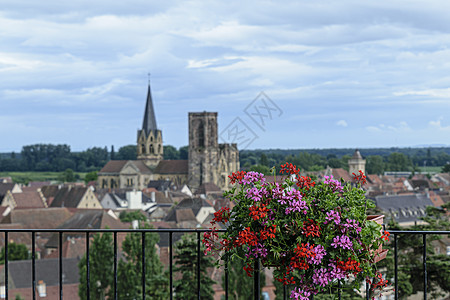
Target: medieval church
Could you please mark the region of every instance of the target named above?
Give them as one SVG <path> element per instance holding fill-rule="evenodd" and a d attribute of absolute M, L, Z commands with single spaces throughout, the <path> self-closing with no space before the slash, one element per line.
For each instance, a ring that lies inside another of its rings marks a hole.
<path fill-rule="evenodd" d="M 218 144 L 218 135 L 217 112 L 189 112 L 189 151 L 188 160 L 163 160 L 163 141 L 162 132 L 157 126 L 151 91 L 149 82 L 142 129 L 137 131 L 137 160 L 122 161 L 118 160 L 109 161 L 98 173 L 98 187 L 103 188 L 126 188 L 140 190 L 146 188 L 150 180 L 169 180 L 180 187 L 186 184 L 192 191 L 196 191 L 200 186 L 206 183 L 213 183 L 223 190 L 229 189 L 228 175 L 239 170 L 239 152 L 236 144 Z"/>

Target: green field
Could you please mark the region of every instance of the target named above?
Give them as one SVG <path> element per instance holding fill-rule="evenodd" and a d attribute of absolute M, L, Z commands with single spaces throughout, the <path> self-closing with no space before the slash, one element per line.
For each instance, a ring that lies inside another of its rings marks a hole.
<path fill-rule="evenodd" d="M 423 166 L 421 167 L 419 167 L 421 173 L 422 172 L 439 173 L 443 172 L 442 171 L 442 168 L 444 167 L 440 166 L 429 166 L 428 168 L 428 166 L 424 168 Z"/>
<path fill-rule="evenodd" d="M 0 172 L 0 177 L 11 177 L 14 182 L 18 183 L 22 183 L 26 184 L 31 181 L 58 181 L 60 176 L 64 172 Z M 74 172 L 75 176 L 79 175 L 78 176 L 79 180 L 83 180 L 86 174 L 87 173 Z"/>

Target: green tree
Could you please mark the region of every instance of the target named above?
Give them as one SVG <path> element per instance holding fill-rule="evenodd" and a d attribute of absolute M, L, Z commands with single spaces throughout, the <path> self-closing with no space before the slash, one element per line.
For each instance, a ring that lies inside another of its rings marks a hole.
<path fill-rule="evenodd" d="M 262 153 L 260 157 L 260 165 L 261 165 L 269 167 L 269 161 L 267 156 L 263 153 Z"/>
<path fill-rule="evenodd" d="M 180 241 L 177 241 L 175 253 L 175 265 L 174 272 L 179 272 L 182 277 L 174 282 L 174 288 L 177 299 L 198 299 L 196 281 L 197 283 L 197 241 L 193 234 L 185 234 Z M 214 299 L 214 292 L 211 286 L 216 282 L 208 276 L 207 268 L 214 267 L 211 257 L 203 255 L 201 255 L 200 262 L 200 299 Z M 200 252 L 203 253 L 205 247 L 201 247 Z"/>
<path fill-rule="evenodd" d="M 253 171 L 265 174 L 266 175 L 270 175 L 270 168 L 264 165 L 258 164 L 260 165 L 255 165 L 251 166 L 246 170 L 249 171 Z"/>
<path fill-rule="evenodd" d="M 113 259 L 114 255 L 112 238 L 110 233 L 103 233 L 101 234 L 95 234 L 91 245 L 89 251 L 90 281 L 90 299 L 106 299 L 108 291 L 110 291 L 113 283 L 113 276 L 114 272 L 113 265 Z M 86 263 L 87 259 L 85 254 L 78 263 L 80 278 L 80 282 L 78 294 L 81 299 L 87 299 L 86 290 L 87 292 L 86 269 L 87 271 Z"/>
<path fill-rule="evenodd" d="M 236 258 L 236 259 L 230 261 L 228 265 L 229 273 L 229 289 L 230 299 L 237 300 L 242 300 L 253 299 L 253 277 L 249 277 L 244 269 L 245 265 L 241 259 Z M 260 288 L 261 286 L 260 294 L 262 294 L 262 289 L 265 285 L 265 276 L 264 272 L 260 272 Z M 222 287 L 225 288 L 225 278 L 223 275 L 222 280 Z"/>
<path fill-rule="evenodd" d="M 86 174 L 84 179 L 85 183 L 87 183 L 91 181 L 96 181 L 98 178 L 97 171 L 94 171 L 90 172 Z"/>
<path fill-rule="evenodd" d="M 115 156 L 114 145 L 111 145 L 111 147 L 110 158 L 109 156 L 110 160 L 114 160 L 115 158 Z"/>
<path fill-rule="evenodd" d="M 179 159 L 179 151 L 173 146 L 169 145 L 165 145 L 163 148 L 164 158 L 166 160 L 175 160 Z"/>
<path fill-rule="evenodd" d="M 26 245 L 12 242 L 13 243 L 8 243 L 8 261 L 20 260 L 24 260 L 29 259 L 29 253 L 27 248 Z M 1 248 L 3 249 L 0 252 L 0 264 L 4 264 L 5 260 L 5 248 Z"/>
<path fill-rule="evenodd" d="M 118 160 L 136 160 L 137 158 L 137 152 L 136 145 L 129 145 L 119 148 L 116 158 Z"/>
<path fill-rule="evenodd" d="M 423 265 L 422 258 L 423 252 L 422 235 L 398 235 L 398 262 L 399 294 L 400 298 L 405 298 L 420 291 L 424 291 L 423 280 Z M 431 243 L 443 237 L 436 235 L 427 235 L 427 274 L 428 272 L 427 292 L 432 295 L 432 298 L 436 298 L 440 295 L 441 291 L 448 293 L 450 292 L 450 260 L 447 256 L 440 254 L 434 252 L 434 248 Z M 450 202 L 439 208 L 431 207 L 427 207 L 427 215 L 422 219 L 426 222 L 422 225 L 415 225 L 409 228 L 409 230 L 422 230 L 426 231 L 433 230 L 450 230 L 450 221 L 446 213 L 450 207 Z M 394 249 L 391 243 L 387 258 L 378 263 L 380 267 L 387 267 L 387 278 L 393 278 L 394 274 L 394 259 L 393 257 Z M 395 229 L 403 229 L 396 223 L 392 221 L 388 224 L 390 230 Z"/>
<path fill-rule="evenodd" d="M 442 173 L 450 173 L 450 163 L 446 163 L 442 168 Z"/>
<path fill-rule="evenodd" d="M 127 235 L 123 243 L 122 248 L 125 259 L 119 261 L 118 270 L 118 277 L 122 279 L 118 281 L 118 299 L 142 299 L 142 254 L 142 234 L 140 233 L 131 233 Z M 159 257 L 156 252 L 156 245 L 159 239 L 158 235 L 154 233 L 145 233 L 145 292 L 149 299 L 164 300 L 169 298 L 168 276 L 163 270 Z M 150 228 L 147 224 L 143 228 Z"/>
<path fill-rule="evenodd" d="M 126 212 L 128 211 L 122 211 L 119 215 L 119 219 L 123 222 L 131 222 L 135 220 L 142 221 L 146 221 L 147 219 L 147 217 L 139 210 L 134 211 Z"/>
<path fill-rule="evenodd" d="M 373 155 L 367 157 L 367 161 L 366 168 L 367 174 L 375 174 L 379 175 L 383 174 L 385 169 L 385 165 L 383 159 L 383 157 L 379 155 Z"/>
<path fill-rule="evenodd" d="M 188 159 L 189 147 L 190 146 L 184 146 L 179 148 L 180 158 L 182 160 L 186 160 Z"/>
<path fill-rule="evenodd" d="M 74 172 L 72 169 L 67 169 L 62 173 L 60 174 L 59 179 L 62 182 L 74 182 L 76 180 Z"/>
<path fill-rule="evenodd" d="M 413 166 L 411 161 L 409 157 L 402 153 L 394 152 L 395 153 L 391 153 L 388 157 L 388 161 L 387 168 L 390 171 L 409 171 L 411 170 Z"/>

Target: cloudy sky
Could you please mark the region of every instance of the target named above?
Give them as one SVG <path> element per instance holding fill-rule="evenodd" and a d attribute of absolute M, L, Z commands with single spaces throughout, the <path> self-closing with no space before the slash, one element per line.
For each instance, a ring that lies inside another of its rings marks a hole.
<path fill-rule="evenodd" d="M 135 143 L 137 131 L 142 125 L 149 72 L 158 126 L 163 132 L 164 143 L 179 147 L 188 144 L 188 111 L 218 111 L 219 131 L 222 142 L 238 142 L 240 148 L 275 148 L 388 147 L 426 145 L 450 145 L 450 2 L 445 0 L 409 1 L 380 0 L 374 1 L 347 0 L 333 1 L 159 1 L 137 0 L 120 1 L 0 0 L 0 152 L 20 151 L 22 146 L 37 143 L 67 143 L 74 151 L 96 146 L 121 146 Z"/>

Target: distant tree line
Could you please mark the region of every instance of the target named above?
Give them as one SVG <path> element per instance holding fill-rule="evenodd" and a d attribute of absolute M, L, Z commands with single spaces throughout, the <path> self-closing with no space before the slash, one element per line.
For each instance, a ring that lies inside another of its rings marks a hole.
<path fill-rule="evenodd" d="M 275 149 L 277 150 L 244 150 L 240 152 L 240 162 L 241 168 L 257 171 L 264 173 L 269 173 L 270 168 L 274 166 L 278 167 L 285 162 L 289 162 L 298 166 L 305 171 L 317 171 L 322 170 L 327 167 L 348 169 L 348 161 L 354 153 L 355 149 L 332 149 L 286 150 Z M 363 149 L 360 151 L 366 161 L 366 173 L 373 174 L 382 174 L 386 171 L 402 171 L 419 172 L 419 167 L 428 166 L 443 166 L 442 172 L 449 172 L 450 158 L 450 148 L 390 148 L 388 149 Z"/>
<path fill-rule="evenodd" d="M 136 145 L 130 145 L 124 146 L 115 151 L 112 145 L 110 150 L 106 147 L 93 147 L 81 152 L 72 152 L 69 145 L 63 144 L 56 145 L 50 144 L 36 144 L 32 145 L 23 146 L 21 153 L 0 153 L 0 171 L 42 171 L 62 172 L 69 169 L 78 172 L 92 172 L 100 170 L 109 160 L 135 160 L 137 155 L 136 149 Z M 187 159 L 188 153 L 188 146 L 177 149 L 172 146 L 168 145 L 164 147 L 164 159 Z"/>
<path fill-rule="evenodd" d="M 92 172 L 100 170 L 109 160 L 136 160 L 136 145 L 123 146 L 116 152 L 113 146 L 109 149 L 105 147 L 95 147 L 79 152 L 72 152 L 67 144 L 58 145 L 48 144 L 35 144 L 22 147 L 21 153 L 0 153 L 0 171 L 47 171 L 62 172 L 69 169 L 78 172 Z M 259 171 L 265 173 L 269 173 L 270 168 L 288 162 L 295 164 L 305 171 L 318 171 L 327 167 L 348 169 L 348 161 L 354 153 L 355 149 L 318 149 L 296 150 L 268 149 L 270 150 L 240 150 L 240 164 L 242 169 Z M 443 172 L 450 172 L 450 147 L 434 147 L 432 148 L 379 148 L 361 149 L 361 153 L 366 160 L 366 171 L 370 174 L 381 174 L 387 171 L 408 171 L 415 172 L 419 171 L 419 167 L 443 166 Z M 164 148 L 164 159 L 169 160 L 188 159 L 188 146 L 177 148 L 167 144 Z"/>

